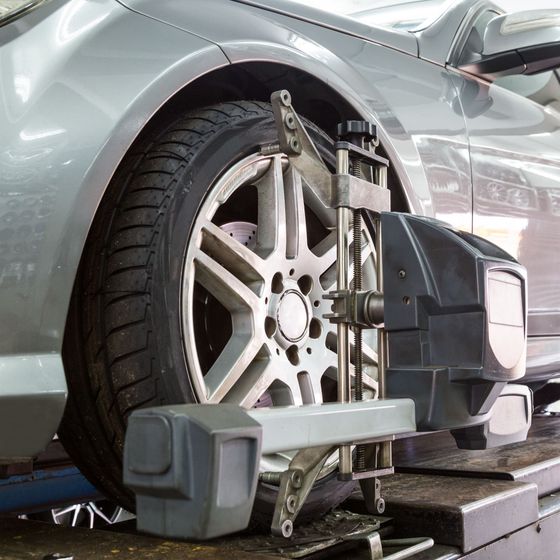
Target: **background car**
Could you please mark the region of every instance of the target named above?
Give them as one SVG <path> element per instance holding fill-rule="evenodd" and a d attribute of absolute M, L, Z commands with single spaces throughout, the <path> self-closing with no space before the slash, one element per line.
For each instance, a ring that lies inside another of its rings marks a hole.
<path fill-rule="evenodd" d="M 323 315 L 328 309 L 321 296 L 333 286 L 335 255 L 334 215 L 283 157 L 265 149 L 277 139 L 269 102 L 271 91 L 288 89 L 325 161 L 332 166 L 336 124 L 348 118 L 377 122 L 381 153 L 389 157 L 393 209 L 441 219 L 499 244 L 529 269 L 528 382 L 537 387 L 560 371 L 560 253 L 556 250 L 560 233 L 560 86 L 552 55 L 545 53 L 547 70 L 533 76 L 497 77 L 523 70 L 501 62 L 498 72 L 486 66 L 487 26 L 503 9 L 487 1 L 345 2 L 343 15 L 318 9 L 305 2 L 262 0 L 151 1 L 143 0 L 56 0 L 24 3 L 4 1 L 0 41 L 0 455 L 8 462 L 32 456 L 51 439 L 66 408 L 59 434 L 75 461 L 106 495 L 132 510 L 134 498 L 121 482 L 122 449 L 127 416 L 138 407 L 177 402 L 233 402 L 246 407 L 324 402 L 336 399 L 336 333 Z M 324 511 L 346 497 L 352 485 L 337 482 L 335 458 L 328 462 L 307 504 L 307 515 Z M 365 381 L 369 397 L 377 392 L 375 339 L 372 334 L 365 342 Z M 366 288 L 374 286 L 373 233 L 366 223 L 362 236 Z M 255 507 L 256 515 L 270 512 L 276 496 L 275 486 L 261 484 Z M 264 457 L 262 470 L 285 470 L 289 455 Z"/>

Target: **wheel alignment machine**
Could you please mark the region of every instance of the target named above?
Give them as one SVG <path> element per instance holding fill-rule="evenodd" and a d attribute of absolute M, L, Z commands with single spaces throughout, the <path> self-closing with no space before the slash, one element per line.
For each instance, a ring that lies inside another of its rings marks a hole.
<path fill-rule="evenodd" d="M 533 403 L 528 387 L 507 384 L 524 376 L 526 337 L 526 270 L 502 249 L 478 237 L 432 219 L 390 212 L 390 193 L 386 186 L 388 161 L 374 152 L 378 144 L 375 125 L 358 120 L 339 124 L 335 175 L 329 171 L 291 104 L 291 94 L 283 89 L 271 95 L 279 143 L 260 147 L 263 154 L 283 153 L 327 205 L 337 211 L 337 290 L 323 296 L 333 301 L 330 321 L 337 325 L 338 379 L 338 403 L 244 410 L 232 404 L 198 404 L 165 406 L 135 411 L 129 419 L 124 456 L 124 482 L 136 492 L 138 530 L 169 537 L 206 539 L 242 530 L 248 526 L 258 480 L 280 486 L 272 523 L 272 534 L 290 537 L 293 524 L 328 456 L 339 450 L 339 480 L 359 480 L 367 508 L 373 514 L 385 511 L 379 477 L 393 472 L 390 444 L 396 434 L 418 431 L 451 429 L 459 448 L 482 449 L 526 439 Z M 361 290 L 361 223 L 364 210 L 375 218 L 377 291 Z M 363 400 L 361 332 L 376 327 L 378 335 L 378 393 L 375 399 Z M 285 473 L 259 472 L 260 455 L 298 450 Z M 382 557 L 379 533 L 361 535 L 368 540 L 372 558 Z M 407 556 L 432 545 L 431 539 L 413 541 Z M 354 330 L 354 378 L 352 383 L 349 329 Z M 354 282 L 348 282 L 352 241 Z"/>

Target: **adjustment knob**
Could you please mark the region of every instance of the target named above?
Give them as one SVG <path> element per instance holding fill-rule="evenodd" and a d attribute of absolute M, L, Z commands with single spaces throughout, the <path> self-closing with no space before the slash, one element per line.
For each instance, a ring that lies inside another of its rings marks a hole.
<path fill-rule="evenodd" d="M 349 120 L 338 124 L 337 133 L 339 138 L 360 146 L 362 146 L 364 142 L 370 142 L 376 138 L 376 124 L 367 121 Z"/>

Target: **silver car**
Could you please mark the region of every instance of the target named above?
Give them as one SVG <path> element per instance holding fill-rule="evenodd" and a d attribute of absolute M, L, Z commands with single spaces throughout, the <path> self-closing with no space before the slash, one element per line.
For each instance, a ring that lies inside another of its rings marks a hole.
<path fill-rule="evenodd" d="M 336 399 L 336 331 L 322 315 L 329 310 L 321 296 L 334 285 L 335 241 L 333 215 L 284 157 L 260 149 L 276 140 L 269 100 L 272 91 L 286 88 L 328 165 L 338 122 L 360 118 L 378 123 L 380 153 L 389 158 L 393 209 L 437 218 L 495 242 L 527 267 L 529 276 L 529 335 L 526 382 L 537 388 L 560 371 L 560 78 L 560 15 L 552 10 L 498 17 L 515 2 L 476 0 L 354 0 L 346 2 L 271 0 L 0 0 L 0 462 L 19 462 L 38 453 L 58 431 L 73 459 L 104 493 L 130 509 L 134 499 L 121 483 L 122 449 L 127 416 L 138 407 L 171 402 L 233 402 L 246 407 L 314 403 Z M 335 480 L 336 460 L 328 462 L 307 504 L 307 514 L 324 512 L 345 497 L 350 487 Z M 365 337 L 365 387 L 369 397 L 377 396 L 375 333 Z M 362 232 L 365 288 L 375 284 L 372 233 L 366 223 Z M 275 503 L 275 487 L 260 485 L 255 513 L 266 515 Z M 263 470 L 284 470 L 289 456 L 263 457 Z"/>

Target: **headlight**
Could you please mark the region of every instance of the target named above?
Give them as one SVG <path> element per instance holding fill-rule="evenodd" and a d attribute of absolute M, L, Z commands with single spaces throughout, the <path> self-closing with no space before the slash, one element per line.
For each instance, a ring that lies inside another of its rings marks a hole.
<path fill-rule="evenodd" d="M 0 0 L 0 26 L 5 24 L 23 15 L 39 4 L 43 3 L 44 0 Z"/>

